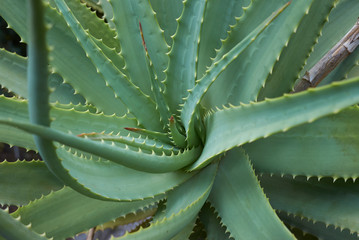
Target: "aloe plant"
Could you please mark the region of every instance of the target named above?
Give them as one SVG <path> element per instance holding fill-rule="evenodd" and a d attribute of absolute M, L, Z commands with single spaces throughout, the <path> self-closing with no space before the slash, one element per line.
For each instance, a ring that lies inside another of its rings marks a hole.
<path fill-rule="evenodd" d="M 43 161 L 1 162 L 0 167 L 0 204 L 18 205 L 19 209 L 11 215 L 0 211 L 0 239 L 64 239 L 90 229 L 146 220 L 148 226 L 112 239 L 199 239 L 201 225 L 208 239 L 293 239 L 302 237 L 289 230 L 295 227 L 324 239 L 358 239 L 359 223 L 358 193 L 356 180 L 359 172 L 358 122 L 359 82 L 358 67 L 359 51 L 340 45 L 349 54 L 317 87 L 291 94 L 296 83 L 319 62 L 324 55 L 350 30 L 357 20 L 359 9 L 358 0 L 296 0 L 289 3 L 285 0 L 242 0 L 170 0 L 106 0 L 82 2 L 70 0 L 0 0 L 0 14 L 28 45 L 28 59 L 0 49 L 0 84 L 13 92 L 15 98 L 0 96 L 0 141 L 40 152 Z M 356 29 L 351 36 L 350 44 L 359 42 Z M 102 20 L 88 6 L 105 15 Z M 334 53 L 325 59 L 334 59 Z"/>

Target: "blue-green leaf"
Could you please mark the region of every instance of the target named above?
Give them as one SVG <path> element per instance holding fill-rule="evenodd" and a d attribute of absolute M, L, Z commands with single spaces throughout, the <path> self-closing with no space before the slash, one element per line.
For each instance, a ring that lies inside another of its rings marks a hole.
<path fill-rule="evenodd" d="M 351 105 L 359 102 L 359 78 L 355 78 L 346 81 L 338 82 L 319 88 L 310 89 L 300 93 L 288 95 L 274 99 L 267 99 L 266 101 L 248 104 L 244 104 L 236 107 L 228 107 L 213 113 L 206 117 L 206 130 L 207 136 L 206 143 L 200 157 L 194 164 L 189 167 L 189 170 L 194 170 L 202 167 L 208 164 L 213 157 L 233 148 L 248 142 L 252 142 L 260 138 L 269 136 L 280 131 L 285 131 L 293 127 L 304 123 L 311 122 L 321 117 L 338 112 L 342 109 Z"/>

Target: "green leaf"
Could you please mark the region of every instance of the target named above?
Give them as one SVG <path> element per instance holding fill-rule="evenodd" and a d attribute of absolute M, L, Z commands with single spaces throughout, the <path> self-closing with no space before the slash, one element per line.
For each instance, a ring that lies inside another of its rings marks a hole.
<path fill-rule="evenodd" d="M 24 226 L 19 220 L 12 217 L 7 213 L 4 210 L 0 209 L 0 239 L 3 239 L 4 236 L 4 240 L 8 239 L 17 240 L 25 239 L 32 240 L 46 240 L 47 238 L 32 231 L 31 230 L 31 226 Z"/>
<path fill-rule="evenodd" d="M 81 152 L 75 151 L 62 146 L 57 149 L 57 153 L 62 162 L 63 165 L 75 179 L 93 192 L 107 198 L 120 200 L 121 201 L 127 201 L 138 200 L 148 198 L 152 198 L 155 196 L 161 195 L 188 180 L 194 174 L 188 174 L 181 171 L 164 173 L 160 174 L 148 173 L 134 170 L 123 166 L 103 159 L 90 156 L 89 157 Z"/>
<path fill-rule="evenodd" d="M 166 88 L 165 92 L 168 104 L 172 113 L 176 115 L 180 104 L 184 102 L 183 98 L 185 98 L 188 94 L 188 90 L 193 88 L 195 84 L 195 74 L 197 50 L 201 24 L 201 21 L 203 17 L 206 0 L 188 0 L 183 2 L 184 6 L 183 12 L 178 20 L 178 27 L 176 33 L 173 37 L 173 42 L 172 47 L 169 53 L 169 65 L 165 72 L 166 74 L 166 80 L 165 82 Z"/>
<path fill-rule="evenodd" d="M 69 131 L 74 134 L 78 134 L 95 132 L 100 133 L 105 131 L 105 133 L 116 132 L 126 127 L 136 127 L 138 122 L 134 119 L 130 119 L 126 117 L 109 116 L 101 114 L 95 114 L 88 112 L 84 112 L 79 106 L 67 105 L 55 105 L 56 107 L 51 107 L 50 117 L 56 120 L 52 122 L 52 127 L 59 130 L 67 132 Z M 11 118 L 11 119 L 23 122 L 28 122 L 29 117 L 27 108 L 28 106 L 26 100 L 12 98 L 12 99 L 0 96 L 0 117 L 5 118 Z M 22 133 L 12 127 L 7 126 L 0 124 L 0 140 L 3 142 L 33 150 L 37 150 L 31 135 L 26 133 Z M 57 107 L 66 107 L 70 109 L 61 109 Z M 82 110 L 82 112 L 75 110 L 75 108 Z M 124 134 L 129 134 L 124 131 Z"/>
<path fill-rule="evenodd" d="M 77 93 L 75 93 L 75 90 L 69 84 L 65 83 L 63 83 L 63 81 L 62 77 L 58 74 L 55 73 L 50 75 L 48 80 L 49 82 L 50 93 L 49 100 L 52 103 L 68 104 L 72 104 L 85 105 L 86 100 L 82 96 Z"/>
<path fill-rule="evenodd" d="M 256 100 L 258 93 L 264 84 L 267 77 L 272 70 L 278 58 L 288 42 L 290 37 L 307 11 L 314 0 L 309 1 L 292 1 L 286 10 L 276 19 L 270 25 L 249 48 L 245 50 L 241 56 L 232 62 L 218 78 L 218 79 L 209 90 L 203 102 L 207 108 L 219 107 L 225 104 L 230 103 L 236 105 L 241 102 L 246 103 Z M 256 27 L 275 11 L 289 1 L 268 0 L 266 1 L 255 0 L 244 11 L 237 24 L 231 31 L 228 38 L 225 40 L 214 61 L 218 60 L 238 43 L 246 37 Z"/>
<path fill-rule="evenodd" d="M 328 20 L 328 16 L 337 1 L 338 0 L 332 0 L 323 2 L 319 0 L 315 1 L 312 1 L 311 5 L 306 14 L 302 18 L 298 24 L 297 28 L 293 34 L 291 35 L 287 45 L 281 53 L 273 69 L 270 73 L 267 79 L 264 87 L 259 94 L 259 98 L 264 99 L 265 97 L 272 98 L 280 96 L 291 91 L 294 83 L 299 77 L 300 72 L 313 49 L 313 48 L 320 35 L 324 25 Z"/>
<path fill-rule="evenodd" d="M 33 202 L 26 206 L 20 208 L 12 215 L 15 217 L 21 217 L 20 221 L 26 225 L 31 223 L 32 228 L 37 232 L 46 232 L 46 236 L 50 237 L 54 237 L 55 240 L 70 237 L 80 232 L 115 219 L 130 213 L 135 213 L 136 210 L 145 209 L 149 207 L 153 207 L 161 198 L 148 199 L 148 200 L 129 202 L 118 202 L 102 201 L 86 197 L 66 187 L 65 188 Z"/>
<path fill-rule="evenodd" d="M 153 239 L 164 240 L 173 237 L 191 222 L 195 219 L 198 213 L 206 200 L 211 190 L 217 168 L 217 164 L 213 164 L 197 174 L 189 180 L 172 191 L 168 193 L 167 203 L 166 204 L 166 210 L 154 217 L 153 223 L 147 228 L 143 228 L 136 232 L 125 235 L 125 239 Z M 118 239 L 117 237 L 112 239 Z"/>
<path fill-rule="evenodd" d="M 159 26 L 155 13 L 152 9 L 149 0 L 132 0 L 131 4 L 134 10 L 138 17 L 138 19 L 141 23 L 145 43 L 149 56 L 151 57 L 158 80 L 161 82 L 165 79 L 165 75 L 164 70 L 168 67 L 169 58 L 167 54 L 169 50 L 169 46 L 165 42 L 163 30 Z"/>
<path fill-rule="evenodd" d="M 279 16 L 282 11 L 290 4 L 287 4 L 275 12 L 263 22 L 253 31 L 227 53 L 223 55 L 221 59 L 213 63 L 213 65 L 209 68 L 204 76 L 199 81 L 194 88 L 190 92 L 189 96 L 187 97 L 182 110 L 181 111 L 181 118 L 185 128 L 187 132 L 187 136 L 190 143 L 192 138 L 194 119 L 196 110 L 202 99 L 204 95 L 212 84 L 231 62 L 240 56 L 243 51 L 254 42 L 257 38 L 271 23 L 275 18 Z"/>
<path fill-rule="evenodd" d="M 173 41 L 172 37 L 175 33 L 177 28 L 177 18 L 179 18 L 181 14 L 183 9 L 183 5 L 182 0 L 172 0 L 168 1 L 158 0 L 150 0 L 153 9 L 156 13 L 157 18 L 160 26 L 163 29 L 165 38 L 167 44 L 171 46 Z"/>
<path fill-rule="evenodd" d="M 9 117 L 19 121 L 24 121 L 29 122 L 28 109 L 28 105 L 26 100 L 22 100 L 13 98 L 7 98 L 3 96 L 0 96 L 0 114 L 1 118 Z M 16 128 L 1 124 L 0 125 L 0 142 L 5 142 L 11 145 L 15 145 L 21 147 L 32 150 L 37 150 L 34 140 L 31 134 L 19 132 Z"/>
<path fill-rule="evenodd" d="M 227 37 L 230 26 L 235 24 L 235 18 L 243 14 L 243 7 L 248 5 L 250 1 L 248 0 L 235 1 L 227 0 L 213 0 L 211 1 L 207 1 L 201 29 L 199 46 L 198 47 L 198 57 L 197 64 L 196 79 L 200 79 L 205 73 L 207 69 L 212 63 L 213 59 L 216 55 L 216 49 L 219 49 L 221 46 L 221 41 Z"/>
<path fill-rule="evenodd" d="M 348 74 L 347 78 L 348 77 L 349 78 L 358 77 L 359 75 L 359 61 L 358 63 L 357 61 L 356 66 L 353 67 Z"/>
<path fill-rule="evenodd" d="M 49 127 L 51 122 L 50 117 L 50 107 L 48 102 L 49 96 L 49 92 L 47 80 L 48 78 L 48 56 L 45 35 L 46 29 L 44 23 L 44 8 L 42 0 L 32 0 L 28 5 L 29 28 L 30 28 L 28 51 L 29 58 L 28 67 L 28 77 L 29 103 L 28 107 L 29 111 L 29 119 L 31 123 L 40 124 L 35 126 Z M 68 185 L 80 192 L 95 197 L 102 197 L 91 193 L 68 174 L 61 164 L 56 154 L 53 142 L 38 135 L 34 135 L 34 139 L 36 146 L 39 151 L 41 156 L 49 170 L 66 185 Z"/>
<path fill-rule="evenodd" d="M 27 59 L 14 53 L 12 53 L 3 49 L 0 49 L 0 82 L 2 86 L 7 88 L 11 91 L 15 93 L 20 97 L 27 97 L 27 82 L 26 78 L 27 66 Z"/>
<path fill-rule="evenodd" d="M 60 0 L 55 0 L 56 3 L 67 22 L 85 50 L 100 72 L 106 79 L 108 83 L 114 90 L 117 97 L 129 108 L 130 112 L 134 114 L 140 123 L 147 128 L 160 131 L 163 128 L 159 121 L 160 117 L 155 105 L 153 101 L 136 86 L 118 69 L 112 64 L 111 60 L 107 58 L 93 41 L 89 38 L 87 33 L 83 28 L 67 6 L 65 2 Z M 136 72 L 142 72 L 141 70 Z"/>
<path fill-rule="evenodd" d="M 117 34 L 117 40 L 120 42 L 122 49 L 121 53 L 125 60 L 126 68 L 127 73 L 128 72 L 130 81 L 141 89 L 141 91 L 148 95 L 153 96 L 151 89 L 150 82 L 150 74 L 147 68 L 146 61 L 146 56 L 144 47 L 142 42 L 139 24 L 140 18 L 139 20 L 138 14 L 133 6 L 133 0 L 123 0 L 121 1 L 111 0 L 110 3 L 113 9 L 113 21 L 115 25 Z"/>
<path fill-rule="evenodd" d="M 230 233 L 230 237 L 237 239 L 296 239 L 279 219 L 271 207 L 262 190 L 251 166 L 248 158 L 243 151 L 237 148 L 227 153 L 225 157 L 220 161 L 219 168 L 213 188 L 209 198 L 210 203 L 214 206 L 219 215 L 222 219 L 222 222 Z"/>
<path fill-rule="evenodd" d="M 116 39 L 116 31 L 110 28 L 108 24 L 106 24 L 104 20 L 96 16 L 96 12 L 87 7 L 82 1 L 76 1 L 66 0 L 67 5 L 83 27 L 83 28 L 88 30 L 90 35 L 99 40 L 108 47 L 115 50 L 119 54 L 121 50 L 119 43 Z M 118 54 L 122 60 L 122 64 L 118 66 L 124 67 L 124 61 L 121 55 Z"/>
<path fill-rule="evenodd" d="M 303 92 L 284 96 L 276 99 L 268 99 L 262 102 L 247 104 L 235 107 L 228 107 L 213 113 L 206 117 L 206 127 L 207 137 L 205 146 L 199 159 L 187 169 L 192 170 L 200 168 L 208 164 L 212 158 L 224 152 L 248 142 L 252 142 L 260 138 L 269 136 L 280 131 L 285 131 L 293 127 L 304 123 L 311 122 L 321 117 L 338 112 L 342 109 L 351 105 L 359 102 L 359 77 L 341 82 L 336 82 L 320 88 L 309 89 Z"/>
<path fill-rule="evenodd" d="M 27 78 L 26 78 L 28 62 L 26 58 L 20 56 L 2 49 L 0 49 L 0 82 L 2 86 L 8 88 L 11 92 L 16 93 L 16 95 L 20 97 L 26 98 L 28 97 L 27 84 Z M 51 102 L 72 103 L 76 104 L 85 102 L 82 96 L 74 93 L 74 89 L 68 84 L 64 84 L 62 78 L 57 74 L 49 74 L 49 86 L 54 89 L 50 94 L 50 100 Z"/>
<path fill-rule="evenodd" d="M 272 206 L 276 209 L 315 221 L 319 221 L 342 228 L 347 228 L 352 232 L 359 232 L 359 221 L 357 217 L 359 212 L 358 202 L 359 198 L 357 183 L 349 182 L 345 182 L 341 179 L 333 183 L 333 179 L 330 178 L 319 181 L 311 178 L 309 182 L 302 178 L 298 179 L 275 177 L 269 177 L 265 175 L 260 179 L 265 192 L 268 196 Z"/>
<path fill-rule="evenodd" d="M 65 83 L 69 83 L 74 89 L 86 98 L 87 102 L 95 105 L 97 109 L 108 114 L 124 115 L 127 111 L 127 109 L 120 100 L 115 98 L 113 90 L 107 87 L 103 77 L 99 74 L 89 58 L 88 59 L 80 44 L 76 40 L 67 24 L 57 11 L 51 8 L 47 5 L 45 13 L 46 23 L 52 26 L 47 33 L 47 43 L 50 47 L 49 56 L 52 71 L 60 74 L 63 78 Z M 1 9 L 0 14 L 15 31 L 27 42 L 28 40 L 28 32 L 26 16 L 26 0 L 0 0 Z M 91 84 L 88 83 L 91 79 Z"/>
<path fill-rule="evenodd" d="M 357 234 L 358 233 L 350 233 L 350 229 L 346 229 L 334 228 L 336 227 L 331 225 L 327 226 L 322 222 L 317 222 L 313 223 L 313 222 L 307 219 L 301 219 L 301 217 L 295 217 L 291 215 L 288 215 L 284 212 L 282 212 L 278 214 L 281 219 L 287 224 L 291 227 L 295 227 L 300 229 L 304 231 L 303 232 L 312 234 L 320 239 L 341 240 L 345 239 L 346 240 L 358 240 L 359 238 Z"/>
<path fill-rule="evenodd" d="M 195 219 L 186 226 L 177 234 L 177 235 L 170 239 L 173 240 L 189 240 L 189 238 L 191 234 L 192 233 L 195 226 L 196 219 Z"/>
<path fill-rule="evenodd" d="M 167 154 L 158 155 L 153 152 L 149 153 L 142 151 L 140 148 L 135 150 L 129 149 L 127 146 L 121 147 L 113 143 L 98 142 L 82 138 L 50 128 L 38 125 L 34 125 L 23 122 L 6 119 L 0 119 L 0 124 L 5 124 L 16 127 L 24 131 L 41 136 L 41 137 L 61 143 L 66 145 L 104 158 L 137 170 L 146 172 L 161 173 L 178 170 L 193 162 L 199 155 L 201 151 L 201 147 L 186 149 L 177 154 L 165 155 Z"/>
<path fill-rule="evenodd" d="M 100 0 L 97 2 L 101 5 L 103 12 L 104 10 L 104 17 L 107 21 L 111 29 L 115 29 L 115 25 L 113 21 L 113 10 L 111 5 L 109 1 L 105 0 Z"/>
<path fill-rule="evenodd" d="M 204 226 L 206 231 L 207 239 L 210 240 L 217 240 L 219 239 L 224 240 L 228 240 L 231 238 L 229 237 L 230 233 L 226 232 L 226 228 L 221 221 L 221 219 L 215 211 L 215 209 L 208 204 L 206 203 L 202 208 L 199 214 L 200 219 Z"/>
<path fill-rule="evenodd" d="M 359 127 L 356 122 L 359 118 L 359 107 L 351 107 L 341 112 L 292 129 L 284 133 L 279 133 L 264 139 L 249 143 L 243 146 L 250 157 L 256 170 L 261 173 L 288 174 L 292 175 L 317 176 L 319 177 L 326 176 L 349 178 L 355 178 L 359 177 L 359 167 L 357 159 L 359 155 Z"/>
<path fill-rule="evenodd" d="M 51 174 L 43 162 L 39 161 L 24 162 L 26 161 L 8 162 L 4 162 L 0 163 L 0 204 L 24 205 L 29 203 L 29 202 L 39 198 L 43 195 L 47 195 L 51 191 L 58 190 L 64 186 L 53 174 Z"/>

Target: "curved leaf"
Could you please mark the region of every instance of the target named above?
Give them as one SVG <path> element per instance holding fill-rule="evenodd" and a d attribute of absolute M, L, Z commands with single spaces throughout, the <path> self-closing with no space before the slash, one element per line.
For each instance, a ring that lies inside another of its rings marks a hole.
<path fill-rule="evenodd" d="M 161 82 L 165 79 L 165 75 L 164 70 L 168 67 L 169 58 L 167 54 L 169 50 L 169 46 L 165 43 L 164 34 L 162 30 L 159 26 L 155 12 L 153 11 L 149 0 L 132 0 L 131 3 L 134 10 L 138 16 L 139 20 L 141 23 L 145 44 L 147 48 L 148 53 L 153 63 L 154 67 L 159 82 Z"/>
<path fill-rule="evenodd" d="M 122 147 L 117 146 L 113 143 L 109 144 L 104 142 L 98 142 L 78 137 L 74 135 L 64 133 L 60 131 L 50 128 L 38 125 L 29 124 L 25 122 L 14 121 L 10 119 L 8 120 L 0 119 L 0 124 L 5 124 L 16 127 L 24 131 L 41 136 L 42 137 L 50 140 L 59 142 L 66 145 L 104 158 L 134 169 L 140 171 L 156 173 L 161 173 L 178 170 L 186 166 L 194 161 L 199 156 L 201 149 L 200 147 L 191 148 L 177 154 L 165 155 L 164 153 L 161 155 L 156 155 L 154 152 L 150 153 L 143 152 L 140 148 L 136 151 L 128 148 L 128 146 Z"/>
<path fill-rule="evenodd" d="M 315 222 L 315 223 L 311 221 L 306 219 L 302 219 L 301 217 L 295 217 L 291 215 L 287 215 L 286 213 L 282 212 L 278 214 L 283 221 L 292 227 L 294 227 L 298 228 L 302 230 L 306 233 L 310 233 L 316 236 L 320 239 L 341 240 L 345 239 L 346 240 L 358 240 L 359 236 L 355 233 L 350 233 L 350 229 L 344 229 L 334 228 L 336 227 L 331 225 L 327 226 L 325 223 L 321 222 Z"/>
<path fill-rule="evenodd" d="M 226 240 L 230 240 L 230 234 L 227 230 L 226 232 L 226 228 L 221 222 L 221 220 L 217 213 L 213 212 L 216 210 L 212 207 L 211 207 L 209 203 L 208 204 L 206 203 L 202 208 L 199 214 L 200 219 L 204 226 L 206 231 L 207 239 L 210 240 L 219 240 L 217 239 Z"/>
<path fill-rule="evenodd" d="M 63 78 L 64 82 L 68 83 L 78 92 L 85 97 L 87 102 L 95 105 L 97 109 L 107 114 L 111 114 L 115 113 L 121 116 L 127 112 L 126 108 L 120 100 L 115 98 L 113 90 L 107 87 L 103 78 L 97 71 L 91 61 L 86 55 L 80 44 L 76 40 L 67 24 L 57 11 L 53 9 L 46 3 L 46 7 L 45 16 L 46 22 L 52 26 L 47 33 L 47 42 L 50 48 L 49 57 L 52 71 L 60 74 Z M 7 22 L 22 38 L 25 42 L 28 41 L 28 32 L 26 16 L 26 8 L 22 7 L 27 4 L 25 0 L 0 0 L 1 7 L 0 14 Z M 91 78 L 91 84 L 88 83 Z"/>
<path fill-rule="evenodd" d="M 328 16 L 331 12 L 337 0 L 324 1 L 316 0 L 312 2 L 312 3 L 306 14 L 302 18 L 293 34 L 291 35 L 286 47 L 284 48 L 275 64 L 273 69 L 269 74 L 264 87 L 259 94 L 260 99 L 277 97 L 282 95 L 291 91 L 294 83 L 298 78 L 301 70 L 304 66 L 308 57 L 313 50 L 313 46 L 318 39 L 324 27 L 328 20 Z"/>
<path fill-rule="evenodd" d="M 161 131 L 163 127 L 160 124 L 160 116 L 153 101 L 136 86 L 118 69 L 114 66 L 110 59 L 109 60 L 91 39 L 63 0 L 55 0 L 56 3 L 71 29 L 80 42 L 84 49 L 98 69 L 100 73 L 104 76 L 109 85 L 113 88 L 117 97 L 128 107 L 130 112 L 134 114 L 142 125 L 149 129 Z M 142 72 L 141 70 L 136 72 Z"/>
<path fill-rule="evenodd" d="M 240 105 L 242 106 L 225 108 L 209 115 L 206 119 L 206 128 L 207 136 L 206 143 L 200 157 L 194 164 L 189 167 L 189 170 L 194 170 L 202 167 L 209 163 L 213 157 L 242 144 L 256 140 L 263 137 L 267 137 L 274 133 L 287 130 L 292 127 L 308 122 L 311 122 L 321 117 L 338 112 L 342 109 L 351 105 L 359 102 L 359 78 L 355 78 L 347 81 L 333 83 L 329 85 L 319 88 L 309 89 L 300 93 L 289 95 L 274 99 L 268 99 L 262 102 Z"/>
<path fill-rule="evenodd" d="M 239 56 L 249 46 L 254 42 L 257 38 L 286 7 L 288 7 L 289 3 L 281 8 L 275 12 L 263 22 L 240 42 L 227 53 L 223 55 L 221 59 L 213 63 L 213 65 L 209 68 L 204 76 L 199 81 L 194 88 L 190 92 L 189 96 L 187 97 L 182 110 L 181 111 L 181 118 L 187 133 L 188 138 L 191 139 L 191 133 L 193 133 L 193 128 L 194 120 L 196 109 L 200 103 L 204 95 L 208 90 L 209 88 L 217 78 L 219 74 L 223 72 L 228 65 Z"/>
<path fill-rule="evenodd" d="M 177 28 L 177 18 L 179 18 L 182 12 L 183 8 L 183 1 L 181 0 L 173 0 L 169 1 L 157 0 L 150 0 L 152 8 L 156 13 L 157 18 L 160 26 L 163 29 L 165 38 L 167 44 L 171 46 L 173 41 L 172 37 L 175 33 Z"/>
<path fill-rule="evenodd" d="M 117 39 L 120 43 L 122 48 L 121 53 L 125 60 L 125 68 L 129 75 L 129 79 L 132 83 L 140 88 L 142 92 L 150 96 L 153 95 L 151 90 L 150 79 L 150 74 L 147 68 L 145 50 L 142 42 L 139 23 L 141 22 L 137 14 L 136 10 L 133 6 L 132 0 L 124 0 L 120 1 L 112 0 L 108 2 L 111 4 L 113 11 L 113 20 L 117 34 Z"/>
<path fill-rule="evenodd" d="M 62 146 L 57 149 L 57 153 L 62 162 L 62 164 L 76 180 L 92 191 L 107 198 L 113 199 L 117 199 L 121 201 L 126 201 L 139 200 L 156 196 L 161 195 L 188 180 L 194 174 L 187 174 L 182 171 L 164 173 L 160 174 L 148 173 L 131 169 L 115 163 L 98 158 L 92 157 L 88 157 Z"/>
<path fill-rule="evenodd" d="M 289 38 L 297 28 L 299 23 L 305 15 L 314 0 L 308 1 L 292 1 L 285 11 L 284 10 L 259 37 L 253 44 L 242 53 L 241 57 L 234 60 L 217 79 L 208 91 L 202 102 L 208 108 L 220 107 L 224 104 L 230 103 L 236 105 L 242 102 L 247 103 L 251 101 L 256 101 L 258 93 L 264 84 L 268 75 L 272 70 L 278 58 L 288 42 Z M 228 37 L 223 43 L 221 48 L 220 48 L 214 61 L 218 60 L 251 32 L 272 13 L 288 2 L 285 0 L 269 0 L 265 1 L 257 0 L 253 0 L 249 6 L 244 9 L 244 14 L 238 19 L 237 23 L 231 30 Z"/>
<path fill-rule="evenodd" d="M 51 174 L 43 162 L 39 161 L 33 161 L 29 162 L 21 161 L 15 162 L 1 162 L 0 165 L 0 204 L 24 205 L 47 194 L 51 191 L 58 190 L 64 186 L 53 174 Z"/>
<path fill-rule="evenodd" d="M 177 110 L 179 110 L 179 105 L 185 101 L 182 99 L 189 95 L 187 91 L 193 88 L 195 84 L 195 77 L 196 57 L 201 24 L 201 21 L 203 17 L 206 0 L 188 0 L 183 2 L 184 6 L 183 12 L 178 20 L 178 27 L 173 39 L 172 47 L 169 53 L 169 65 L 165 72 L 166 74 L 166 78 L 165 82 L 166 88 L 165 92 L 168 104 L 172 113 L 177 115 Z"/>
<path fill-rule="evenodd" d="M 35 240 L 46 240 L 47 238 L 32 231 L 31 230 L 31 226 L 24 226 L 19 220 L 12 217 L 7 213 L 4 211 L 0 209 L 0 238 L 4 237 L 4 239 L 9 239 L 18 240 L 22 239 Z"/>
<path fill-rule="evenodd" d="M 26 225 L 31 223 L 32 229 L 37 232 L 46 232 L 46 236 L 50 237 L 54 237 L 55 240 L 70 237 L 80 232 L 88 229 L 94 226 L 116 219 L 129 213 L 133 213 L 137 210 L 153 207 L 161 198 L 148 199 L 148 200 L 129 202 L 118 202 L 102 201 L 90 198 L 78 193 L 67 187 L 65 188 L 33 202 L 26 206 L 19 208 L 16 212 L 12 214 L 15 217 L 20 217 L 20 221 Z"/>
<path fill-rule="evenodd" d="M 219 215 L 222 219 L 222 222 L 230 233 L 230 237 L 237 239 L 296 239 L 279 219 L 271 207 L 262 190 L 251 166 L 248 158 L 243 151 L 237 148 L 227 153 L 225 157 L 220 162 L 217 176 L 211 193 L 209 199 L 210 203 L 214 206 Z"/>
<path fill-rule="evenodd" d="M 342 229 L 347 228 L 352 232 L 359 232 L 359 221 L 358 217 L 359 211 L 358 203 L 359 199 L 359 193 L 357 183 L 349 182 L 345 182 L 341 179 L 333 183 L 333 179 L 323 179 L 319 181 L 311 178 L 309 182 L 302 178 L 298 179 L 275 177 L 277 176 L 269 177 L 265 175 L 259 179 L 273 207 L 276 209 L 302 217 L 305 217 L 311 220 L 318 221 L 333 225 Z"/>
<path fill-rule="evenodd" d="M 335 115 L 332 115 L 318 120 L 292 129 L 287 132 L 276 134 L 265 139 L 261 139 L 243 146 L 250 157 L 256 170 L 261 173 L 300 175 L 308 176 L 327 176 L 349 178 L 355 178 L 359 177 L 359 166 L 358 162 L 359 150 L 359 127 L 357 123 L 359 119 L 359 107 L 350 107 Z"/>
<path fill-rule="evenodd" d="M 166 210 L 154 217 L 154 222 L 147 228 L 143 228 L 136 232 L 125 235 L 125 239 L 150 239 L 167 240 L 174 236 L 178 233 L 192 221 L 193 221 L 206 200 L 211 190 L 217 168 L 217 164 L 213 164 L 197 174 L 189 180 L 172 191 L 168 193 L 168 196 L 166 206 Z M 112 239 L 118 239 L 117 237 Z"/>
<path fill-rule="evenodd" d="M 210 0 L 212 1 L 207 1 L 201 29 L 199 46 L 198 47 L 196 74 L 196 79 L 200 79 L 205 73 L 207 69 L 211 65 L 213 60 L 216 55 L 216 50 L 221 47 L 221 41 L 226 38 L 230 29 L 230 25 L 235 24 L 235 18 L 240 16 L 244 13 L 242 8 L 248 5 L 250 1 L 248 0 L 239 0 L 235 1 L 229 0 Z"/>

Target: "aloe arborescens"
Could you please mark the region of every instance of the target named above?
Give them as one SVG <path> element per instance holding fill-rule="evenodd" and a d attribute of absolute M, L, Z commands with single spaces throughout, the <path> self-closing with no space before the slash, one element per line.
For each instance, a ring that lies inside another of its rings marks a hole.
<path fill-rule="evenodd" d="M 287 226 L 300 228 L 316 236 L 340 239 L 357 239 L 359 210 L 357 185 L 359 148 L 357 122 L 359 111 L 356 105 L 359 101 L 358 50 L 354 51 L 323 80 L 320 87 L 290 94 L 295 82 L 317 63 L 355 23 L 359 8 L 359 2 L 355 0 L 264 1 L 202 0 L 171 1 L 151 0 L 115 0 L 85 1 L 104 15 L 102 20 L 81 1 L 66 0 L 29 1 L 27 12 L 24 7 L 26 0 L 0 0 L 0 14 L 28 45 L 28 59 L 0 49 L 0 83 L 16 94 L 14 98 L 0 97 L 0 141 L 39 151 L 44 161 L 0 163 L 0 203 L 22 206 L 11 216 L 0 211 L 0 236 L 11 239 L 63 239 L 112 220 L 137 221 L 150 218 L 149 227 L 124 235 L 123 239 L 196 239 L 195 223 L 201 222 L 209 239 L 296 239 Z"/>

